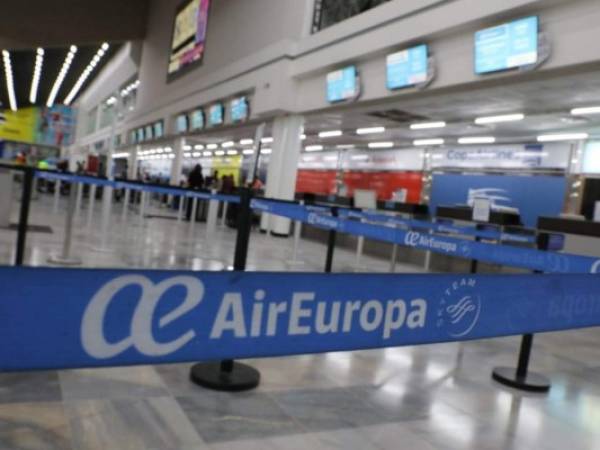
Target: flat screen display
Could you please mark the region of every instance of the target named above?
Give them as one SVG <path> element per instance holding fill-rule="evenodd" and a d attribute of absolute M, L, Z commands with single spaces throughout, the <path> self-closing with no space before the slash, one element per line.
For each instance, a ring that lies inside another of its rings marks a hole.
<path fill-rule="evenodd" d="M 186 114 L 181 114 L 176 117 L 176 133 L 184 133 L 188 131 L 188 118 Z"/>
<path fill-rule="evenodd" d="M 357 97 L 359 93 L 359 90 L 357 76 L 357 71 L 355 66 L 348 66 L 348 67 L 332 72 L 327 75 L 327 98 L 328 102 L 333 103 L 351 99 Z"/>
<path fill-rule="evenodd" d="M 428 49 L 427 45 L 420 45 L 387 56 L 386 64 L 387 82 L 387 88 L 391 90 L 417 85 L 426 81 L 428 73 Z"/>
<path fill-rule="evenodd" d="M 137 135 L 135 130 L 131 130 L 133 131 L 130 131 L 130 143 L 136 143 L 137 141 Z"/>
<path fill-rule="evenodd" d="M 139 128 L 137 131 L 137 142 L 143 142 L 145 139 L 144 134 L 144 130 L 143 128 Z"/>
<path fill-rule="evenodd" d="M 211 0 L 189 0 L 181 5 L 177 10 L 173 31 L 168 72 L 169 77 L 176 75 L 183 69 L 201 61 L 204 54 L 209 9 Z"/>
<path fill-rule="evenodd" d="M 214 126 L 223 124 L 224 120 L 224 109 L 223 105 L 219 103 L 220 104 L 215 104 L 210 107 L 209 112 L 209 125 Z"/>
<path fill-rule="evenodd" d="M 154 136 L 155 138 L 159 138 L 163 137 L 164 133 L 163 128 L 163 122 L 161 121 L 157 121 L 159 122 L 155 122 L 153 126 L 154 130 Z"/>
<path fill-rule="evenodd" d="M 539 21 L 537 16 L 532 16 L 480 31 L 475 34 L 475 73 L 481 74 L 511 69 L 536 63 L 538 59 L 538 37 Z"/>
<path fill-rule="evenodd" d="M 152 125 L 147 125 L 145 128 L 145 136 L 146 140 L 152 139 L 153 137 L 153 129 Z"/>
<path fill-rule="evenodd" d="M 193 130 L 200 130 L 204 128 L 205 124 L 205 119 L 203 110 L 199 109 L 192 112 L 190 116 L 191 121 L 190 128 Z"/>
<path fill-rule="evenodd" d="M 248 103 L 246 97 L 241 97 L 235 99 L 231 101 L 231 118 L 233 122 L 237 122 L 244 121 L 248 118 Z"/>

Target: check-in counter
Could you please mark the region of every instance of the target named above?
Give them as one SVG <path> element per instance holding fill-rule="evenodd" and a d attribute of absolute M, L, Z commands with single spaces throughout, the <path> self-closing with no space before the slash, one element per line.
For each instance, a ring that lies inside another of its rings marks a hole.
<path fill-rule="evenodd" d="M 594 257 L 600 257 L 600 223 L 598 222 L 558 217 L 540 217 L 538 221 L 538 228 L 541 232 L 545 232 L 563 234 L 565 238 L 564 243 L 563 252 Z"/>
<path fill-rule="evenodd" d="M 502 233 L 516 234 L 531 237 L 536 237 L 536 231 L 522 226 L 520 215 L 511 212 L 493 211 L 490 212 L 490 220 L 486 223 L 477 222 L 472 220 L 473 214 L 472 208 L 467 206 L 441 206 L 437 208 L 435 220 L 439 222 L 448 221 L 458 226 L 468 226 L 472 227 L 476 226 L 481 229 L 493 229 Z M 470 269 L 470 261 L 460 258 L 432 253 L 429 267 L 431 271 L 468 273 Z M 478 272 L 483 273 L 521 273 L 526 271 L 519 269 L 499 266 L 480 262 L 478 265 Z M 502 242 L 502 245 L 509 245 L 531 247 L 535 247 L 535 244 L 527 244 L 511 242 Z M 473 240 L 476 238 L 469 236 L 457 236 L 463 239 Z"/>

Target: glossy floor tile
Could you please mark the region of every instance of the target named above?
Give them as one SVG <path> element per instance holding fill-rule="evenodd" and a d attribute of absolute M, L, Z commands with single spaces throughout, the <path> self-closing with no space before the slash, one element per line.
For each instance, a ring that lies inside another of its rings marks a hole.
<path fill-rule="evenodd" d="M 505 449 L 592 450 L 600 447 L 600 329 L 590 329 L 536 336 L 530 367 L 552 379 L 552 390 L 546 395 L 526 394 L 497 385 L 490 377 L 495 365 L 515 365 L 521 338 L 517 337 L 425 346 L 299 356 L 244 361 L 260 370 L 262 379 L 259 389 L 248 393 L 219 393 L 206 390 L 189 382 L 190 364 L 103 369 L 0 374 L 0 450 L 238 450 L 356 449 L 360 450 Z M 232 265 L 236 231 L 220 226 L 208 237 L 204 224 L 177 223 L 172 212 L 155 204 L 148 212 L 157 217 L 141 220 L 132 208 L 123 221 L 121 205 L 114 207 L 106 242 L 102 241 L 99 201 L 89 224 L 86 200 L 76 220 L 72 254 L 82 260 L 82 267 L 110 267 L 203 270 L 224 270 Z M 249 270 L 323 271 L 326 249 L 321 243 L 303 241 L 298 257 L 303 264 L 293 264 L 293 240 L 274 238 L 253 231 L 248 258 Z M 61 251 L 66 200 L 61 198 L 57 214 L 53 212 L 53 199 L 42 195 L 33 204 L 30 223 L 52 227 L 53 233 L 29 233 L 27 244 L 27 265 L 48 266 L 48 257 Z M 15 231 L 0 230 L 0 262 L 10 265 L 14 257 Z M 354 252 L 336 248 L 334 270 L 354 272 Z M 363 256 L 363 263 L 373 272 L 387 272 L 389 261 Z M 398 272 L 419 272 L 423 268 L 398 265 Z"/>

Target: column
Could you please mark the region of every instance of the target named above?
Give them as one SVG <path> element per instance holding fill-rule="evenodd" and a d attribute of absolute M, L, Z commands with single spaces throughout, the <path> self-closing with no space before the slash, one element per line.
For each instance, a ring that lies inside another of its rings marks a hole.
<path fill-rule="evenodd" d="M 297 175 L 297 169 L 300 157 L 301 145 L 301 136 L 304 124 L 304 117 L 296 115 L 275 118 L 272 129 L 273 143 L 264 145 L 264 147 L 270 146 L 272 150 L 268 167 L 265 193 L 267 197 L 293 201 L 295 192 Z M 281 236 L 289 236 L 291 220 L 281 217 L 264 215 L 260 225 L 262 230 L 270 229 L 273 234 Z"/>
<path fill-rule="evenodd" d="M 137 180 L 137 173 L 139 162 L 138 156 L 141 150 L 141 145 L 137 145 L 132 147 L 130 153 L 128 161 L 128 172 L 127 177 L 131 180 Z"/>
<path fill-rule="evenodd" d="M 177 138 L 174 143 L 173 152 L 174 157 L 172 161 L 170 180 L 170 184 L 173 186 L 179 186 L 181 178 L 183 159 L 184 147 L 186 143 L 184 138 Z"/>

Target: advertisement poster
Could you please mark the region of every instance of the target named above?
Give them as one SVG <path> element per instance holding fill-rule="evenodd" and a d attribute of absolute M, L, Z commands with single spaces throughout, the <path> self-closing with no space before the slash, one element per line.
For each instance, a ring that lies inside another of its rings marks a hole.
<path fill-rule="evenodd" d="M 185 67 L 197 61 L 201 60 L 204 54 L 210 0 L 192 0 L 183 7 L 176 15 L 171 46 L 171 52 L 168 70 L 169 75 L 175 74 Z"/>
<path fill-rule="evenodd" d="M 73 109 L 69 107 L 60 105 L 56 105 L 51 108 L 43 108 L 33 107 L 20 109 L 15 112 L 8 110 L 2 112 L 4 120 L 0 122 L 0 139 L 8 141 L 36 144 L 58 147 L 71 145 L 74 139 L 75 123 L 75 115 Z"/>
<path fill-rule="evenodd" d="M 433 212 L 439 206 L 473 205 L 475 198 L 485 198 L 490 200 L 492 211 L 520 212 L 522 223 L 529 227 L 535 227 L 539 216 L 558 216 L 562 211 L 567 185 L 566 178 L 549 176 L 517 176 L 483 175 L 437 174 L 433 178 L 430 207 Z"/>

